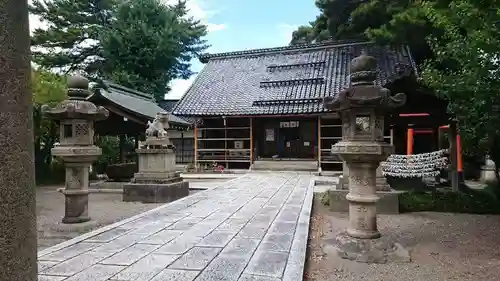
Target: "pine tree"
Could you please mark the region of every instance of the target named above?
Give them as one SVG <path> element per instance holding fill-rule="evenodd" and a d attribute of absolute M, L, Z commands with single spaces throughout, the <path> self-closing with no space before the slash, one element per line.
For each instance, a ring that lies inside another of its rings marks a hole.
<path fill-rule="evenodd" d="M 100 32 L 111 23 L 112 13 L 112 9 L 114 0 L 34 0 L 30 7 L 30 13 L 39 16 L 41 20 L 48 28 L 39 28 L 34 31 L 31 41 L 32 47 L 32 53 L 34 62 L 43 67 L 51 69 L 61 69 L 65 71 L 83 70 L 89 74 L 95 73 L 98 66 L 102 60 L 102 55 L 100 54 L 99 37 Z"/>
<path fill-rule="evenodd" d="M 190 60 L 204 51 L 208 46 L 202 38 L 206 33 L 206 26 L 186 15 L 188 11 L 184 1 L 180 1 L 175 5 L 167 5 L 158 0 L 130 0 L 118 5 L 111 25 L 102 32 L 101 42 L 103 55 L 106 59 L 102 74 L 105 78 L 115 82 L 153 95 L 156 100 L 163 100 L 170 81 L 177 78 L 185 79 L 193 74 L 190 69 Z"/>

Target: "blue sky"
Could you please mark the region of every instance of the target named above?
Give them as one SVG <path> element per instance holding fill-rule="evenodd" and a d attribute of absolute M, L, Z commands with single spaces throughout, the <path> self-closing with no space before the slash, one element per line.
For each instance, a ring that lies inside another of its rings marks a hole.
<path fill-rule="evenodd" d="M 199 19 L 208 26 L 209 32 L 205 38 L 211 46 L 207 52 L 215 53 L 260 48 L 275 47 L 287 45 L 291 38 L 291 33 L 300 25 L 305 24 L 315 19 L 319 12 L 314 4 L 315 0 L 188 0 L 187 4 L 191 11 L 191 15 Z M 182 96 L 197 75 L 193 75 L 190 79 L 173 81 L 171 85 L 172 91 L 167 94 L 166 98 L 178 98 Z M 203 64 L 193 60 L 192 70 L 196 72 L 202 70 Z"/>
<path fill-rule="evenodd" d="M 190 10 L 190 15 L 207 25 L 208 33 L 205 38 L 211 46 L 207 52 L 214 53 L 260 48 L 276 47 L 288 45 L 293 31 L 300 25 L 306 24 L 315 19 L 319 12 L 314 4 L 315 0 L 187 0 L 187 6 Z M 171 84 L 172 91 L 167 94 L 166 98 L 180 98 L 187 90 L 196 76 L 194 74 L 189 80 L 175 80 Z M 30 26 L 32 30 L 38 27 L 45 27 L 36 16 L 30 15 Z M 203 68 L 203 64 L 196 60 L 192 63 L 192 70 L 198 72 Z M 167 3 L 176 3 L 178 0 L 161 0 Z"/>

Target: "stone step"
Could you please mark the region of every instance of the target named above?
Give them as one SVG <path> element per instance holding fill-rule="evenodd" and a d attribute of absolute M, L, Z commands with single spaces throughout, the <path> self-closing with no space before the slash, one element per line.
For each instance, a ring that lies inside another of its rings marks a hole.
<path fill-rule="evenodd" d="M 316 161 L 296 161 L 274 160 L 260 160 L 254 162 L 251 169 L 253 170 L 268 171 L 307 171 L 314 172 L 318 170 L 317 163 Z"/>

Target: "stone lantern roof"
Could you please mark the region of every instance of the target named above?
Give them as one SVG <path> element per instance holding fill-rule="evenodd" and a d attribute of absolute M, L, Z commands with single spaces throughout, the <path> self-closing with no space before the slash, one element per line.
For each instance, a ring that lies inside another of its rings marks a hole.
<path fill-rule="evenodd" d="M 79 75 L 69 76 L 67 80 L 67 92 L 69 99 L 61 102 L 54 107 L 51 107 L 47 105 L 42 106 L 42 112 L 51 118 L 56 120 L 71 119 L 82 119 L 92 121 L 97 121 L 106 119 L 110 113 L 103 106 L 97 106 L 91 102 L 84 100 L 92 94 L 89 90 L 89 79 Z"/>
<path fill-rule="evenodd" d="M 350 64 L 350 87 L 341 91 L 338 96 L 332 96 L 324 98 L 324 105 L 326 109 L 336 111 L 342 111 L 357 108 L 374 108 L 380 110 L 386 110 L 398 107 L 402 105 L 406 102 L 406 95 L 401 93 L 391 96 L 390 91 L 382 86 L 375 84 L 377 73 L 377 59 L 364 53 L 353 59 Z"/>

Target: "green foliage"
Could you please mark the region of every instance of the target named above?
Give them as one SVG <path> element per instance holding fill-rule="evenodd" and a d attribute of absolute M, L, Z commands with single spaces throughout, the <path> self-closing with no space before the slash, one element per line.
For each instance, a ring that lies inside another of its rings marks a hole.
<path fill-rule="evenodd" d="M 102 153 L 94 164 L 94 167 L 96 174 L 104 174 L 106 170 L 108 164 L 112 164 L 120 162 L 119 155 L 119 141 L 118 137 L 112 136 L 100 136 L 96 138 L 96 145 L 100 147 L 102 151 Z"/>
<path fill-rule="evenodd" d="M 61 163 L 52 161 L 51 149 L 58 139 L 57 123 L 42 116 L 41 107 L 45 104 L 54 104 L 63 100 L 66 98 L 65 83 L 65 78 L 44 70 L 37 70 L 32 72 L 33 109 L 34 130 L 35 162 L 36 179 L 38 183 L 56 183 L 64 181 L 64 169 Z"/>
<path fill-rule="evenodd" d="M 351 13 L 359 6 L 361 1 L 339 0 L 316 0 L 315 4 L 320 11 L 320 15 L 313 21 L 306 25 L 300 26 L 297 30 L 293 32 L 292 37 L 291 44 L 297 44 L 319 42 L 331 39 L 338 40 L 350 39 L 363 37 L 362 32 L 357 32 L 348 26 L 351 17 Z"/>
<path fill-rule="evenodd" d="M 164 99 L 164 95 L 167 91 L 168 84 L 172 79 L 181 78 L 185 79 L 193 74 L 190 70 L 190 60 L 198 55 L 208 47 L 201 38 L 206 35 L 206 27 L 196 20 L 187 17 L 187 9 L 184 1 L 179 2 L 175 5 L 171 6 L 163 4 L 160 0 L 145 0 L 137 1 L 125 1 L 116 8 L 115 17 L 110 26 L 103 31 L 101 38 L 103 54 L 106 59 L 105 67 L 102 72 L 106 78 L 123 85 L 148 93 L 152 93 L 157 101 Z"/>
<path fill-rule="evenodd" d="M 98 136 L 95 141 L 96 145 L 100 147 L 102 151 L 102 153 L 94 164 L 94 172 L 97 174 L 102 174 L 106 173 L 108 165 L 120 163 L 121 162 L 120 155 L 120 146 L 119 137 L 113 136 Z M 135 146 L 134 139 L 126 137 L 123 146 L 123 152 L 125 157 L 129 156 L 134 153 Z M 131 159 L 124 159 L 125 162 L 129 162 Z"/>
<path fill-rule="evenodd" d="M 357 1 L 341 0 L 317 0 L 316 5 L 320 11 L 320 15 L 308 25 L 299 27 L 293 34 L 291 44 L 315 42 L 329 40 L 346 40 L 355 39 L 372 40 L 379 43 L 392 45 L 403 44 L 409 45 L 417 62 L 421 62 L 432 55 L 425 39 L 430 34 L 438 33 L 439 31 L 429 24 L 421 5 L 421 1 L 401 0 L 382 1 L 378 0 Z"/>
<path fill-rule="evenodd" d="M 500 214 L 500 201 L 491 193 L 484 191 L 469 190 L 466 192 L 441 192 L 437 191 L 433 192 L 418 192 L 412 191 L 401 194 L 399 198 L 400 210 L 402 212 L 416 212 L 425 211 L 442 212 L 461 213 L 484 214 Z"/>
<path fill-rule="evenodd" d="M 494 125 L 500 123 L 500 77 L 498 55 L 498 47 L 500 43 L 500 30 L 498 24 L 500 20 L 500 13 L 497 7 L 496 1 L 479 2 L 468 0 L 456 0 L 445 6 L 432 2 L 426 2 L 423 6 L 426 15 L 433 25 L 443 31 L 442 36 L 429 36 L 428 40 L 435 57 L 426 61 L 423 68 L 423 81 L 435 91 L 437 95 L 450 101 L 448 111 L 457 118 L 464 148 L 468 150 L 468 154 L 489 153 L 495 162 L 500 163 L 500 128 Z"/>
<path fill-rule="evenodd" d="M 325 206 L 329 206 L 330 204 L 330 199 L 329 192 L 327 191 L 322 193 L 321 192 L 320 198 L 320 202 Z"/>
<path fill-rule="evenodd" d="M 82 70 L 90 74 L 95 72 L 99 67 L 100 62 L 102 58 L 98 41 L 99 35 L 103 28 L 109 25 L 112 15 L 113 0 L 34 0 L 29 8 L 31 14 L 39 16 L 42 22 L 46 24 L 48 28 L 38 28 L 34 31 L 31 39 L 33 60 L 37 64 L 50 69 L 55 68 L 61 68 L 67 71 Z"/>

